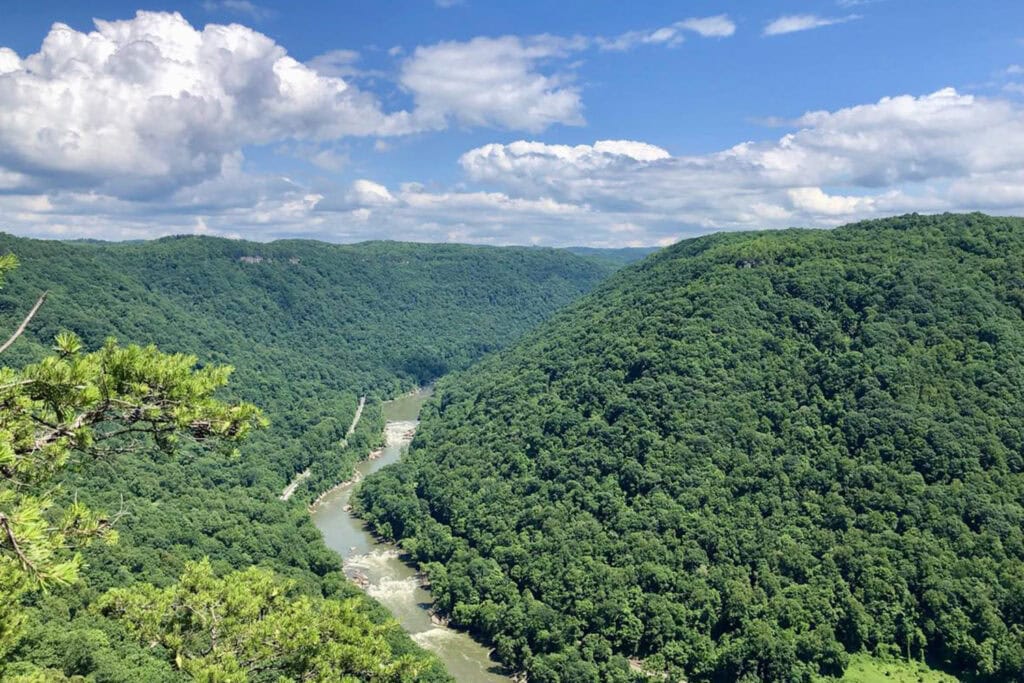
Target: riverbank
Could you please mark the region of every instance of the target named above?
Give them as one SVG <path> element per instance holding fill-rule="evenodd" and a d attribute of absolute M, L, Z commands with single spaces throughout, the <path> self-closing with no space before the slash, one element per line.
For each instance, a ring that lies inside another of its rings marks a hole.
<path fill-rule="evenodd" d="M 358 468 L 358 464 L 375 460 L 383 456 L 386 450 L 390 446 L 402 448 L 408 445 L 415 433 L 417 421 L 407 420 L 385 422 L 385 446 L 369 453 L 364 459 L 360 460 L 349 479 L 343 481 L 320 493 L 308 507 L 310 513 L 314 512 L 317 506 L 333 494 L 359 482 L 363 477 Z"/>
<path fill-rule="evenodd" d="M 449 628 L 442 618 L 433 613 L 433 600 L 424 577 L 418 570 L 403 562 L 398 548 L 374 537 L 360 520 L 352 514 L 350 502 L 356 483 L 379 469 L 399 460 L 414 435 L 420 406 L 430 395 L 429 387 L 385 403 L 385 446 L 358 464 L 351 478 L 319 496 L 315 508 L 310 508 L 314 523 L 323 535 L 326 545 L 342 556 L 344 574 L 387 608 L 406 632 L 420 645 L 438 655 L 451 675 L 458 681 L 469 683 L 510 683 L 513 679 L 501 672 L 500 665 L 490 658 L 490 650 L 476 642 L 466 633 Z"/>
<path fill-rule="evenodd" d="M 288 501 L 296 491 L 303 481 L 311 475 L 311 468 L 307 468 L 294 476 L 291 482 L 287 485 L 279 496 L 279 500 Z M 360 396 L 357 407 L 350 425 L 347 430 L 343 442 L 346 447 L 348 438 L 353 435 L 358 425 L 364 410 L 366 403 L 366 396 Z"/>
<path fill-rule="evenodd" d="M 307 506 L 307 510 L 311 513 L 315 512 L 316 508 L 326 499 L 338 492 L 352 486 L 362 480 L 363 476 L 358 469 L 354 469 L 353 474 L 350 478 L 335 485 L 322 492 Z M 358 464 L 378 459 L 383 456 L 385 449 L 381 448 L 368 453 L 367 457 L 357 463 Z"/>

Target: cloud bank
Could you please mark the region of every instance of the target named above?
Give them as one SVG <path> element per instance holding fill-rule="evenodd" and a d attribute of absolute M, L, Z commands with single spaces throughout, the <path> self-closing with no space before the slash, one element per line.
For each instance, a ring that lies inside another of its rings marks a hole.
<path fill-rule="evenodd" d="M 547 196 L 559 201 L 580 203 L 639 225 L 649 225 L 653 231 L 691 226 L 707 228 L 755 228 L 798 224 L 831 225 L 858 218 L 912 210 L 932 211 L 977 208 L 1002 211 L 1024 208 L 1024 189 L 1017 151 L 1024 148 L 1024 108 L 1008 101 L 983 99 L 946 89 L 921 97 L 903 96 L 830 112 L 809 112 L 796 121 L 796 130 L 774 141 L 746 142 L 716 153 L 697 156 L 669 156 L 666 151 L 637 143 L 604 143 L 573 148 L 524 142 L 480 147 L 465 153 L 459 161 L 470 178 L 525 196 Z"/>
<path fill-rule="evenodd" d="M 711 230 L 835 224 L 906 211 L 980 210 L 1024 214 L 1024 174 L 1017 159 L 1024 144 L 1024 105 L 1017 99 L 981 98 L 949 89 L 922 96 L 903 95 L 843 109 L 805 113 L 776 138 L 748 141 L 712 153 L 691 155 L 642 140 L 598 140 L 582 145 L 560 145 L 532 137 L 585 123 L 583 98 L 569 62 L 588 49 L 614 49 L 597 38 L 551 36 L 479 38 L 438 43 L 395 54 L 395 82 L 408 98 L 407 110 L 387 111 L 377 97 L 347 80 L 358 72 L 359 53 L 340 49 L 303 65 L 267 36 L 237 24 L 193 27 L 178 14 L 140 12 L 133 20 L 97 23 L 88 34 L 56 23 L 36 53 L 25 57 L 0 46 L 0 227 L 24 233 L 62 237 L 134 238 L 188 232 L 243 236 L 256 239 L 299 236 L 341 241 L 388 238 L 428 241 L 612 245 L 660 243 Z M 501 141 L 476 146 L 453 159 L 461 178 L 446 186 L 430 185 L 430 177 L 389 184 L 371 177 L 338 179 L 338 169 L 349 170 L 346 139 L 397 136 L 452 127 L 519 131 Z M 736 24 L 724 16 L 688 19 L 660 29 L 622 34 L 619 50 L 646 44 L 670 45 L 688 34 L 719 39 L 733 34 Z M 302 181 L 250 169 L 245 153 L 258 145 L 273 145 L 335 174 Z M 792 17 L 776 33 L 826 24 Z"/>
<path fill-rule="evenodd" d="M 752 229 L 798 225 L 830 226 L 864 218 L 914 211 L 979 210 L 1016 213 L 1024 211 L 1024 174 L 1019 167 L 1017 150 L 1024 148 L 1024 108 L 1009 101 L 979 98 L 947 89 L 927 95 L 884 98 L 874 103 L 832 111 L 809 112 L 794 122 L 794 130 L 773 141 L 745 142 L 709 155 L 675 156 L 657 146 L 637 141 L 609 140 L 571 147 L 524 140 L 486 145 L 465 152 L 459 161 L 467 180 L 502 200 L 491 205 L 467 201 L 469 194 L 449 193 L 429 195 L 419 189 L 414 202 L 400 192 L 386 207 L 363 205 L 385 224 L 443 224 L 447 209 L 458 205 L 460 238 L 490 242 L 495 235 L 487 229 L 502 217 L 519 240 L 563 245 L 588 241 L 597 244 L 659 243 L 715 229 Z M 485 213 L 476 233 L 471 213 Z M 531 222 L 517 229 L 515 222 L 527 216 Z M 508 210 L 513 204 L 521 208 L 519 215 Z"/>

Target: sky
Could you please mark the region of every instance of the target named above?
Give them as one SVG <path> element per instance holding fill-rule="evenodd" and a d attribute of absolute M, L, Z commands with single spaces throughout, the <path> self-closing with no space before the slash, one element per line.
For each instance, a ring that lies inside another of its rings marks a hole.
<path fill-rule="evenodd" d="M 344 243 L 371 239 L 498 244 L 622 246 L 661 245 L 709 232 L 802 226 L 825 227 L 895 214 L 977 210 L 1024 216 L 1024 3 L 1005 0 L 867 0 L 664 2 L 423 0 L 350 2 L 229 0 L 45 2 L 0 0 L 0 231 L 46 238 L 141 239 L 173 234 L 205 234 L 260 240 L 303 237 Z"/>

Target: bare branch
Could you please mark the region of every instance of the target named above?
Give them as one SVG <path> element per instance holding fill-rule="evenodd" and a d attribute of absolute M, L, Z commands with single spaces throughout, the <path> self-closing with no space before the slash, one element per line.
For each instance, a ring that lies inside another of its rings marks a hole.
<path fill-rule="evenodd" d="M 24 379 L 0 385 L 0 391 L 1 391 L 21 386 L 23 386 L 35 383 L 37 381 L 34 379 Z"/>
<path fill-rule="evenodd" d="M 81 413 L 72 421 L 68 424 L 61 424 L 49 432 L 36 438 L 33 446 L 32 451 L 37 451 L 52 444 L 62 437 L 71 435 L 78 429 L 85 425 L 90 425 L 101 419 L 108 409 L 107 405 L 101 405 L 93 410 Z"/>
<path fill-rule="evenodd" d="M 0 348 L 0 354 L 5 351 L 22 335 L 30 321 L 32 320 L 47 297 L 48 293 L 44 291 L 37 301 L 21 324 L 13 334 Z"/>
<path fill-rule="evenodd" d="M 0 513 L 0 526 L 5 532 L 12 549 L 25 569 L 34 574 L 35 574 L 35 567 L 20 548 L 9 519 L 5 514 Z"/>

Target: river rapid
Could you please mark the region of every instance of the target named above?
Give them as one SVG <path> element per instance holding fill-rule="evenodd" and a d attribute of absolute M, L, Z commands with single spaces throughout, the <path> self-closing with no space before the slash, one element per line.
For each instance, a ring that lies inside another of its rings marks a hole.
<path fill-rule="evenodd" d="M 338 487 L 323 497 L 312 513 L 314 523 L 320 530 L 328 546 L 342 556 L 345 574 L 364 587 L 367 593 L 384 605 L 417 643 L 438 655 L 451 675 L 461 683 L 508 683 L 513 679 L 500 673 L 500 666 L 490 659 L 488 649 L 472 640 L 468 635 L 434 622 L 429 610 L 433 600 L 428 591 L 421 587 L 415 570 L 401 561 L 397 549 L 391 545 L 378 542 L 367 530 L 364 524 L 350 512 L 349 505 L 354 486 L 363 478 L 387 465 L 398 461 L 407 447 L 417 426 L 420 408 L 431 392 L 429 388 L 416 391 L 383 404 L 386 427 L 386 445 L 379 457 L 363 461 L 356 466 L 355 483 Z"/>

